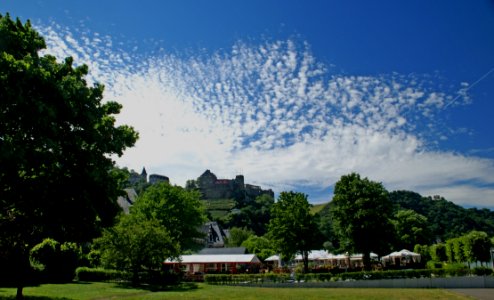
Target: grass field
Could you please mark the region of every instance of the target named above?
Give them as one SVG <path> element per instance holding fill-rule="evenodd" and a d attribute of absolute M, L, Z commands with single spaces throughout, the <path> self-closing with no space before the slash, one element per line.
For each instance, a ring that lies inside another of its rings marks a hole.
<path fill-rule="evenodd" d="M 52 299 L 126 299 L 130 300 L 135 299 L 236 299 L 302 299 L 306 300 L 317 299 L 354 299 L 358 300 L 369 299 L 383 300 L 390 299 L 470 299 L 447 290 L 439 289 L 349 289 L 337 288 L 333 289 L 325 288 L 277 288 L 214 286 L 203 284 L 186 285 L 167 291 L 152 291 L 144 289 L 131 288 L 111 283 L 83 283 L 57 284 L 47 284 L 36 287 L 29 287 L 24 289 L 24 294 L 27 299 L 43 300 Z M 15 299 L 15 288 L 0 288 L 0 299 Z"/>

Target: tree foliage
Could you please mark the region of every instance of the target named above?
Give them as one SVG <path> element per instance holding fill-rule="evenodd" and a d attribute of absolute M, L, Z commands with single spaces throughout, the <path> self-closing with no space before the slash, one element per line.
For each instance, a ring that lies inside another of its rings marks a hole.
<path fill-rule="evenodd" d="M 312 250 L 321 246 L 321 236 L 314 218 L 310 212 L 310 205 L 305 194 L 294 192 L 281 192 L 277 202 L 273 205 L 272 212 L 272 217 L 269 224 L 269 236 L 273 242 L 276 248 L 281 254 L 284 259 L 289 259 L 297 253 L 301 253 L 304 261 L 304 271 L 308 272 L 308 253 Z"/>
<path fill-rule="evenodd" d="M 200 199 L 200 194 L 196 191 L 188 191 L 179 186 L 173 186 L 164 182 L 152 185 L 146 189 L 130 209 L 131 214 L 137 215 L 144 219 L 151 220 L 155 219 L 168 231 L 173 242 L 176 242 L 182 250 L 193 250 L 202 246 L 200 242 L 204 238 L 203 233 L 199 230 L 205 221 L 204 209 Z"/>
<path fill-rule="evenodd" d="M 433 240 L 440 240 L 445 241 L 451 238 L 459 237 L 473 230 L 486 232 L 490 236 L 494 236 L 494 211 L 484 208 L 485 209 L 469 208 L 467 209 L 453 203 L 441 197 L 439 198 L 423 197 L 417 193 L 409 191 L 395 191 L 390 193 L 390 198 L 397 211 L 398 210 L 410 209 L 426 217 L 428 221 L 428 229 Z"/>
<path fill-rule="evenodd" d="M 226 242 L 226 246 L 229 247 L 237 247 L 241 246 L 244 241 L 254 234 L 250 229 L 234 227 L 229 230 L 229 236 Z"/>
<path fill-rule="evenodd" d="M 104 230 L 103 235 L 99 238 L 95 240 L 94 248 L 100 252 L 100 257 L 101 263 L 105 268 L 127 271 L 133 273 L 133 282 L 138 284 L 139 278 L 139 272 L 146 271 L 159 270 L 161 264 L 166 258 L 177 257 L 180 253 L 180 249 L 178 243 L 171 237 L 169 232 L 162 226 L 158 220 L 142 218 L 137 215 L 130 214 L 121 216 L 118 223 L 114 227 Z"/>
<path fill-rule="evenodd" d="M 29 267 L 29 250 L 45 238 L 50 237 L 60 241 L 87 241 L 97 234 L 102 226 L 110 225 L 119 210 L 116 199 L 119 194 L 118 183 L 110 171 L 114 165 L 110 155 L 122 155 L 124 150 L 135 143 L 138 135 L 132 128 L 124 125 L 116 127 L 114 115 L 119 113 L 121 107 L 118 103 L 109 101 L 102 104 L 104 86 L 97 84 L 89 88 L 84 78 L 88 72 L 87 66 L 74 67 L 70 57 L 59 63 L 52 55 L 39 56 L 38 51 L 46 47 L 44 40 L 31 26 L 29 21 L 24 24 L 19 20 L 14 21 L 7 15 L 0 17 L 0 229 L 0 269 L 5 270 L 14 265 L 21 294 L 22 281 Z"/>
<path fill-rule="evenodd" d="M 30 254 L 31 263 L 41 269 L 43 278 L 49 282 L 69 282 L 73 280 L 75 273 L 75 271 L 80 261 L 82 254 L 81 247 L 75 243 L 71 242 L 60 243 L 54 239 L 46 238 L 42 242 L 31 249 Z"/>
<path fill-rule="evenodd" d="M 413 249 L 414 245 L 419 244 L 428 244 L 432 242 L 432 238 L 428 226 L 428 222 L 426 217 L 412 210 L 408 209 L 409 210 L 399 210 L 395 213 L 393 222 L 394 222 L 396 232 L 397 240 L 394 246 L 400 249 Z"/>
<path fill-rule="evenodd" d="M 264 235 L 267 231 L 267 226 L 271 218 L 271 209 L 274 203 L 274 199 L 270 195 L 264 194 L 259 196 L 253 201 L 248 202 L 241 208 L 239 212 L 232 214 L 228 215 L 226 219 L 222 221 L 226 226 L 231 227 L 246 228 L 252 230 L 256 235 L 260 236 Z"/>
<path fill-rule="evenodd" d="M 245 247 L 249 253 L 252 253 L 259 257 L 259 259 L 264 260 L 269 257 L 276 254 L 276 250 L 271 240 L 264 236 L 259 237 L 255 235 L 251 235 L 240 245 Z"/>
<path fill-rule="evenodd" d="M 391 204 L 388 197 L 388 193 L 381 183 L 371 181 L 366 178 L 362 179 L 355 173 L 343 176 L 336 184 L 334 191 L 334 197 L 331 203 L 331 212 L 335 234 L 339 236 L 341 250 L 347 251 L 351 253 L 362 253 L 365 268 L 370 268 L 370 252 L 372 251 L 382 255 L 389 251 L 389 241 L 393 240 L 394 233 L 393 226 L 390 221 L 392 210 Z"/>
<path fill-rule="evenodd" d="M 490 240 L 488 236 L 485 232 L 476 231 L 472 231 L 467 234 L 459 238 L 463 239 L 463 252 L 465 261 L 470 262 L 475 262 L 480 261 L 481 263 L 490 261 L 490 250 L 493 245 Z"/>
<path fill-rule="evenodd" d="M 432 260 L 436 262 L 446 262 L 448 258 L 446 251 L 446 247 L 444 243 L 436 243 L 438 244 L 434 244 L 429 247 L 429 253 Z"/>

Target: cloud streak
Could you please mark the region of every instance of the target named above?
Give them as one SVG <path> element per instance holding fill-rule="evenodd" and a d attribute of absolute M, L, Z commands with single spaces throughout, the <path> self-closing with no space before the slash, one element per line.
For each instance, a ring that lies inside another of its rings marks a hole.
<path fill-rule="evenodd" d="M 490 206 L 494 187 L 494 164 L 492 160 L 433 149 L 434 140 L 446 135 L 440 114 L 447 106 L 467 104 L 471 101 L 466 90 L 460 95 L 436 88 L 436 76 L 392 74 L 377 76 L 344 75 L 335 73 L 313 56 L 308 43 L 294 40 L 274 40 L 255 43 L 237 42 L 231 50 L 211 54 L 179 55 L 163 52 L 144 55 L 120 50 L 110 36 L 101 36 L 83 29 L 74 32 L 55 24 L 47 26 L 37 25 L 48 44 L 48 52 L 60 58 L 73 55 L 76 62 L 88 64 L 90 71 L 89 82 L 103 82 L 106 86 L 105 98 L 116 100 L 125 106 L 117 121 L 134 126 L 140 133 L 140 139 L 134 148 L 128 150 L 122 158 L 115 158 L 120 165 L 138 169 L 145 165 L 149 171 L 168 175 L 173 183 L 183 185 L 185 180 L 197 177 L 207 168 L 221 176 L 231 178 L 237 173 L 243 173 L 248 181 L 279 191 L 299 188 L 319 190 L 332 186 L 342 175 L 355 171 L 374 180 L 382 181 L 388 189 L 410 189 L 426 195 L 434 192 L 462 205 Z M 310 199 L 316 202 L 331 199 L 329 193 L 325 198 Z"/>

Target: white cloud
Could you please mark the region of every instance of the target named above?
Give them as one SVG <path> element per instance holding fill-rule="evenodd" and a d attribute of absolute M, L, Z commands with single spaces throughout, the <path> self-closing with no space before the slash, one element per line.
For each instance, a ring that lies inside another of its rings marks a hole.
<path fill-rule="evenodd" d="M 424 132 L 419 128 L 434 128 L 438 112 L 452 96 L 434 88 L 427 80 L 415 75 L 351 76 L 332 74 L 312 56 L 308 45 L 290 41 L 273 41 L 253 45 L 240 42 L 234 45 L 231 52 L 203 56 L 182 58 L 169 54 L 153 56 L 138 55 L 111 48 L 118 44 L 107 36 L 101 37 L 84 31 L 80 37 L 59 26 L 38 27 L 48 42 L 48 52 L 60 58 L 70 55 L 77 57 L 77 62 L 89 64 L 90 82 L 99 81 L 106 85 L 106 98 L 121 102 L 124 107 L 118 121 L 135 127 L 141 134 L 135 147 L 126 151 L 125 155 L 117 160 L 118 164 L 138 170 L 144 165 L 149 171 L 169 176 L 173 183 L 183 185 L 187 179 L 196 178 L 207 168 L 219 175 L 232 179 L 237 173 L 244 173 L 247 181 L 280 191 L 305 187 L 321 189 L 331 186 L 343 175 L 353 171 L 382 182 L 389 189 L 408 189 L 427 194 L 439 194 L 460 204 L 488 206 L 494 190 L 494 164 L 492 160 L 471 156 L 428 150 L 428 139 L 423 137 L 436 132 Z M 466 92 L 457 102 L 470 101 Z M 443 136 L 445 132 L 437 132 L 435 139 Z"/>

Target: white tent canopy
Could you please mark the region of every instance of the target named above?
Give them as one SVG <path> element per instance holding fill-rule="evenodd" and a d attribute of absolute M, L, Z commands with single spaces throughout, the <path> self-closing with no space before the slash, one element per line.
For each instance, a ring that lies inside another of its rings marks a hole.
<path fill-rule="evenodd" d="M 387 255 L 382 257 L 382 261 L 385 265 L 389 264 L 391 265 L 395 265 L 406 266 L 413 263 L 419 263 L 421 260 L 421 255 L 417 253 L 404 249 L 400 251 L 393 252 Z"/>
<path fill-rule="evenodd" d="M 243 254 L 227 255 L 229 254 L 223 255 L 205 255 L 195 254 L 193 255 L 182 255 L 179 260 L 175 260 L 167 259 L 164 263 L 180 263 L 184 264 L 197 263 L 260 263 L 260 261 L 255 254 Z"/>
<path fill-rule="evenodd" d="M 265 261 L 278 261 L 280 260 L 280 256 L 278 255 L 275 255 L 271 256 L 265 259 Z"/>
<path fill-rule="evenodd" d="M 363 258 L 363 254 L 352 254 L 348 255 L 344 254 L 338 254 L 336 255 L 332 253 L 330 253 L 326 250 L 313 250 L 309 252 L 308 260 L 309 259 L 310 261 L 319 260 L 345 259 L 349 258 L 352 260 L 359 260 Z M 378 257 L 377 253 L 373 253 L 371 251 L 370 255 L 371 259 L 377 259 Z M 295 257 L 295 261 L 301 261 L 302 259 L 302 255 L 300 254 Z"/>
<path fill-rule="evenodd" d="M 404 249 L 401 249 L 403 250 L 393 252 L 385 256 L 383 256 L 383 259 L 387 258 L 400 257 L 416 257 L 420 258 L 420 254 Z"/>

